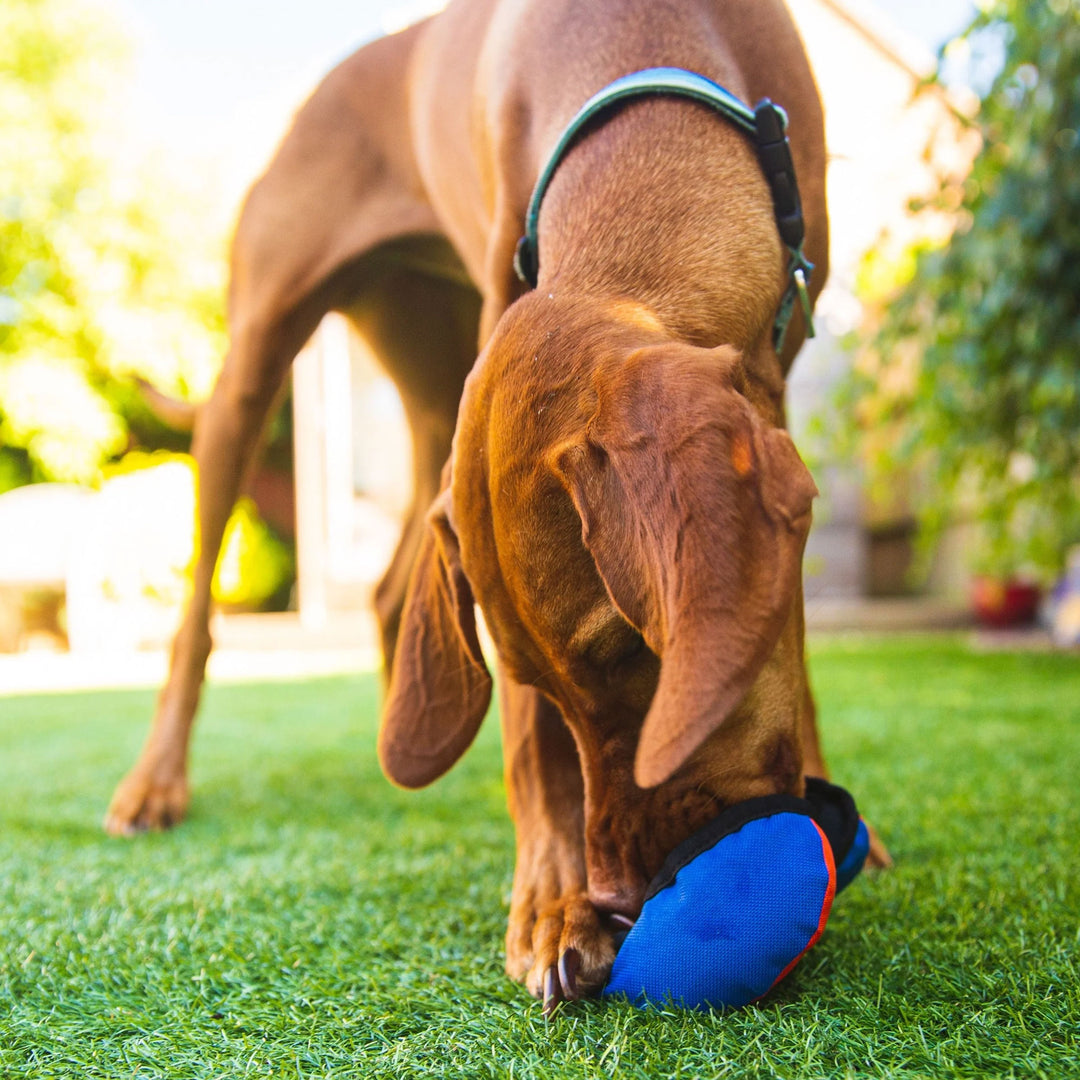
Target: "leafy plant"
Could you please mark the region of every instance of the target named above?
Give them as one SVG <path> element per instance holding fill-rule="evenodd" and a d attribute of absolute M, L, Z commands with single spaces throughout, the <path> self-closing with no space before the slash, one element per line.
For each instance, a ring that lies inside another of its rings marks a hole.
<path fill-rule="evenodd" d="M 135 444 L 183 447 L 187 438 L 170 435 L 144 404 L 133 378 L 143 377 L 175 397 L 205 394 L 223 351 L 223 234 L 195 192 L 181 191 L 129 139 L 123 123 L 127 43 L 106 7 L 91 0 L 5 0 L 0 6 L 0 142 L 4 146 L 0 183 L 0 491 L 34 480 L 100 481 L 102 466 Z"/>
<path fill-rule="evenodd" d="M 981 540 L 975 568 L 1006 575 L 1022 571 L 1046 578 L 1060 570 L 1067 546 L 1080 540 L 1080 5 L 1074 0 L 987 0 L 969 28 L 944 52 L 935 83 L 940 90 L 942 65 L 965 59 L 979 95 L 978 111 L 965 122 L 977 128 L 982 146 L 966 179 L 944 178 L 936 197 L 912 208 L 917 214 L 953 213 L 956 225 L 948 242 L 911 250 L 889 276 L 872 253 L 863 269 L 862 292 L 872 317 L 846 396 L 858 419 L 871 476 L 879 485 L 900 472 L 917 472 L 923 490 L 917 506 L 928 540 L 959 516 L 976 522 Z"/>
<path fill-rule="evenodd" d="M 127 602 L 150 598 L 166 606 L 180 606 L 190 593 L 198 548 L 196 521 L 198 485 L 196 464 L 189 455 L 159 451 L 154 452 L 132 451 L 106 470 L 102 489 L 112 521 L 123 522 L 123 536 L 112 535 L 100 574 L 100 588 Z M 292 551 L 261 518 L 252 499 L 244 497 L 236 503 L 226 526 L 212 584 L 213 600 L 227 607 L 251 610 L 283 603 L 296 573 Z"/>

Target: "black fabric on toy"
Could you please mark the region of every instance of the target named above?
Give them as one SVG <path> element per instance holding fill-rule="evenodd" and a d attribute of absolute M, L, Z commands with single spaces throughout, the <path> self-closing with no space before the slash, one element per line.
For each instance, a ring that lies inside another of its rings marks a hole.
<path fill-rule="evenodd" d="M 788 973 L 822 934 L 836 892 L 859 872 L 867 855 L 868 833 L 848 792 L 823 780 L 807 780 L 806 799 L 778 794 L 733 805 L 673 851 L 647 890 L 641 914 L 619 949 L 604 996 L 623 994 L 641 1006 L 671 1003 L 690 1008 L 739 1007 L 759 998 Z"/>
<path fill-rule="evenodd" d="M 869 850 L 869 830 L 859 815 L 853 797 L 843 788 L 819 778 L 807 778 L 805 799 L 811 804 L 813 817 L 821 827 L 829 841 L 833 851 L 837 874 L 837 893 L 843 890 L 862 869 Z"/>

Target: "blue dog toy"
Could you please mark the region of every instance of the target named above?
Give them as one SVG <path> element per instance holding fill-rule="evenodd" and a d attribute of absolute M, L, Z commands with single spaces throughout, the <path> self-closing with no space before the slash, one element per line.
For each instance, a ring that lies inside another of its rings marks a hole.
<path fill-rule="evenodd" d="M 869 834 L 846 790 L 820 779 L 808 779 L 804 800 L 784 794 L 754 799 L 732 806 L 674 850 L 648 889 L 641 915 L 620 946 L 603 996 L 624 995 L 639 1006 L 674 1004 L 694 1009 L 743 1006 L 763 996 L 792 969 L 823 932 L 834 898 L 861 870 L 869 848 Z"/>

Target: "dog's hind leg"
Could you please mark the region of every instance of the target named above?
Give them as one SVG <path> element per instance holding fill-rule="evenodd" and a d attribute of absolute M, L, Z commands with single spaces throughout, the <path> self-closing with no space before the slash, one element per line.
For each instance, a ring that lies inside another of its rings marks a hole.
<path fill-rule="evenodd" d="M 413 456 L 413 489 L 411 503 L 396 550 L 375 591 L 374 601 L 384 659 L 384 676 L 389 679 L 407 585 L 422 537 L 426 515 L 440 489 L 441 472 L 449 456 L 459 400 L 464 380 L 476 358 L 481 299 L 446 240 L 438 237 L 413 237 L 386 245 L 371 257 L 366 282 L 347 314 L 398 388 L 411 433 Z"/>
<path fill-rule="evenodd" d="M 197 465 L 199 549 L 193 592 L 172 650 L 171 666 L 143 752 L 114 795 L 104 822 L 109 833 L 122 834 L 172 825 L 185 814 L 188 796 L 186 764 L 189 738 L 211 643 L 208 627 L 211 582 L 223 531 L 269 411 L 297 351 L 327 311 L 347 304 L 353 297 L 364 256 L 385 242 L 408 234 L 437 232 L 437 223 L 424 195 L 408 145 L 405 70 L 419 27 L 365 46 L 332 72 L 303 107 L 267 171 L 248 196 L 233 243 L 229 304 L 230 349 L 217 385 L 196 419 L 193 451 Z"/>
<path fill-rule="evenodd" d="M 115 792 L 104 824 L 109 833 L 120 834 L 172 825 L 184 815 L 187 803 L 186 759 L 188 741 L 211 643 L 208 627 L 211 584 L 222 535 L 268 411 L 280 387 L 289 361 L 286 343 L 300 333 L 300 323 L 294 322 L 293 334 L 272 335 L 262 328 L 233 332 L 233 343 L 213 394 L 197 415 L 192 448 L 197 476 L 198 555 L 191 597 L 182 623 L 173 644 L 168 681 L 160 694 L 151 730 L 139 760 Z"/>
<path fill-rule="evenodd" d="M 829 771 L 824 759 L 817 722 L 817 710 L 808 676 L 804 676 L 804 691 L 800 709 L 800 719 L 799 723 L 804 772 L 807 777 L 829 778 Z M 883 869 L 893 865 L 893 861 L 886 847 L 873 828 L 867 823 L 870 839 L 870 847 L 867 860 L 868 866 Z M 798 602 L 800 640 L 804 637 L 803 600 L 801 585 Z"/>

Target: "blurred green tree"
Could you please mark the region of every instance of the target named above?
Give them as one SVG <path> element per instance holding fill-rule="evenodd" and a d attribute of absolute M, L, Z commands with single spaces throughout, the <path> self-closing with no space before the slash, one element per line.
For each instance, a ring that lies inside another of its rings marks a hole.
<path fill-rule="evenodd" d="M 144 153 L 134 150 L 124 127 L 127 41 L 108 9 L 89 0 L 5 0 L 0 6 L 0 271 L 0 490 L 42 478 L 97 483 L 103 466 L 134 444 L 183 448 L 188 437 L 168 431 L 147 408 L 135 380 L 142 377 L 176 398 L 204 396 L 223 354 L 223 233 L 194 192 L 180 191 Z"/>
<path fill-rule="evenodd" d="M 980 537 L 974 568 L 1004 576 L 1018 572 L 1050 577 L 1060 570 L 1068 544 L 1080 542 L 1080 4 L 1075 0 L 985 0 L 970 27 L 944 51 L 939 72 L 965 59 L 979 98 L 977 111 L 964 121 L 978 128 L 982 146 L 967 177 L 943 179 L 938 196 L 912 209 L 921 214 L 953 213 L 956 225 L 949 242 L 909 252 L 883 289 L 880 257 L 869 255 L 863 276 L 871 329 L 857 360 L 854 381 L 845 388 L 846 406 L 861 428 L 873 478 L 877 481 L 914 469 L 923 477 L 920 511 L 925 538 L 932 542 L 957 515 L 976 521 Z"/>

